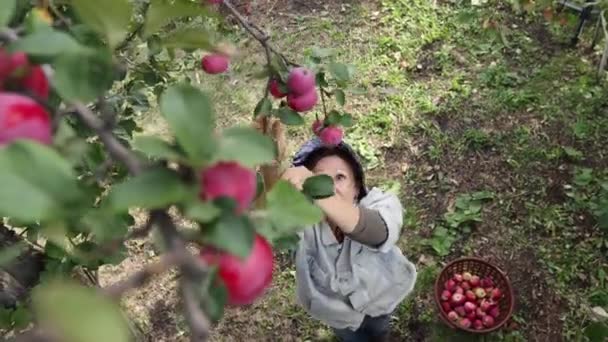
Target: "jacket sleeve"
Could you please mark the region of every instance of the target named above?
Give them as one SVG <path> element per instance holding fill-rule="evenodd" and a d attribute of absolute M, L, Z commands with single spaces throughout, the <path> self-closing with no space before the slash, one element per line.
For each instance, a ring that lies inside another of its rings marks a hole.
<path fill-rule="evenodd" d="M 360 215 L 359 220 L 355 228 L 351 233 L 347 234 L 351 239 L 363 244 L 375 247 L 379 246 L 387 240 L 388 236 L 388 230 L 387 226 L 379 212 L 379 211 L 363 207 L 359 207 Z"/>
<path fill-rule="evenodd" d="M 368 248 L 382 252 L 387 252 L 396 244 L 400 237 L 403 223 L 403 207 L 400 201 L 396 195 L 390 193 L 384 192 L 377 188 L 373 188 L 361 202 L 360 205 L 365 208 L 377 211 L 384 222 L 386 226 L 388 235 L 385 241 L 381 244 L 377 246 L 364 245 Z"/>

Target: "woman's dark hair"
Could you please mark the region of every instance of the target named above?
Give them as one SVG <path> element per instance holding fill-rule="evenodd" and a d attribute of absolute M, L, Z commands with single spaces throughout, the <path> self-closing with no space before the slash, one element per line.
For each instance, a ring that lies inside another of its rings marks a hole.
<path fill-rule="evenodd" d="M 336 146 L 323 146 L 318 148 L 309 154 L 303 162 L 302 165 L 312 171 L 318 162 L 325 157 L 336 156 L 345 161 L 350 167 L 353 173 L 357 187 L 359 188 L 357 199 L 358 202 L 367 195 L 367 190 L 365 186 L 365 177 L 363 168 L 354 151 L 343 143 Z"/>

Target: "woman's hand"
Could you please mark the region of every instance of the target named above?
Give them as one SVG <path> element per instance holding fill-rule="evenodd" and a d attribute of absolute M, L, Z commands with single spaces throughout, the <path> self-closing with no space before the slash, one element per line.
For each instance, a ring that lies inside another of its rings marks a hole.
<path fill-rule="evenodd" d="M 296 167 L 291 167 L 286 170 L 281 177 L 281 179 L 286 180 L 293 184 L 297 189 L 302 190 L 303 184 L 308 178 L 314 176 L 314 174 L 304 166 L 300 166 Z"/>

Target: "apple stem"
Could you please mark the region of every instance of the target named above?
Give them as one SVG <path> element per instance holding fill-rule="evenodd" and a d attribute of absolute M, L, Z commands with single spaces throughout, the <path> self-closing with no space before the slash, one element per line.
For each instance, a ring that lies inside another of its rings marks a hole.
<path fill-rule="evenodd" d="M 322 104 L 324 115 L 326 120 L 328 115 L 327 112 L 325 97 L 325 93 L 323 88 L 321 87 L 320 89 Z"/>

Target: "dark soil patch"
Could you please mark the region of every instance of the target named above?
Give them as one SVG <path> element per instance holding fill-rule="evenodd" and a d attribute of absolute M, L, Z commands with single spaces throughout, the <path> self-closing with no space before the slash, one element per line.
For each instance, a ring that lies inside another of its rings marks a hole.
<path fill-rule="evenodd" d="M 425 45 L 420 49 L 419 53 L 419 57 L 416 63 L 416 65 L 412 66 L 412 74 L 415 79 L 421 80 L 432 76 L 438 74 L 442 71 L 442 67 L 439 63 L 435 55 L 441 48 L 444 42 L 440 41 L 435 41 Z"/>
<path fill-rule="evenodd" d="M 498 266 L 505 271 L 511 282 L 515 298 L 515 307 L 514 314 L 522 318 L 525 326 L 521 327 L 515 322 L 507 322 L 507 328 L 520 330 L 527 337 L 526 341 L 562 341 L 562 322 L 559 318 L 566 309 L 566 304 L 551 288 L 548 282 L 551 278 L 539 262 L 539 258 L 535 253 L 533 247 L 527 246 L 520 250 L 516 250 L 513 245 L 504 244 L 505 235 L 501 235 L 501 243 L 494 239 L 476 239 L 474 249 L 478 251 L 478 256 Z"/>
<path fill-rule="evenodd" d="M 329 1 L 315 0 L 311 1 L 301 0 L 259 0 L 255 1 L 249 0 L 236 0 L 232 2 L 243 13 L 248 15 L 256 22 L 267 22 L 270 16 L 273 20 L 280 16 L 306 15 L 318 13 L 322 11 L 342 11 L 343 7 L 353 6 L 362 2 L 359 0 L 339 0 Z"/>
<path fill-rule="evenodd" d="M 547 171 L 546 177 L 548 184 L 546 190 L 546 196 L 548 203 L 555 204 L 560 204 L 566 201 L 567 197 L 565 193 L 564 186 L 571 180 L 571 176 L 568 171 L 565 167 L 556 167 L 558 168 L 553 168 Z"/>

